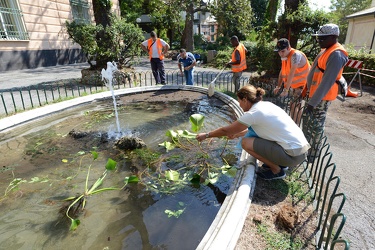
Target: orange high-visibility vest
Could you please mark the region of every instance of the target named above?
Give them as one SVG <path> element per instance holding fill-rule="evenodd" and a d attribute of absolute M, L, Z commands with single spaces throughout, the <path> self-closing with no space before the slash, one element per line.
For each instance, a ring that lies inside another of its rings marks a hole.
<path fill-rule="evenodd" d="M 299 51 L 292 48 L 288 56 L 287 60 L 282 61 L 281 74 L 281 78 L 282 82 L 286 83 L 287 82 L 287 78 L 290 72 L 291 66 L 291 58 L 294 53 L 298 51 L 299 52 L 305 57 L 306 63 L 302 68 L 296 68 L 294 76 L 292 80 L 291 85 L 290 87 L 294 89 L 295 88 L 304 87 L 306 84 L 307 77 L 309 70 L 310 64 L 305 54 Z"/>
<path fill-rule="evenodd" d="M 156 44 L 159 57 L 160 60 L 163 60 L 164 59 L 164 55 L 162 54 L 163 48 L 162 44 L 160 40 L 160 38 L 157 38 L 155 42 Z M 151 38 L 149 39 L 148 40 L 148 50 L 150 61 L 152 57 L 152 50 L 151 45 L 152 47 L 153 39 Z"/>
<path fill-rule="evenodd" d="M 337 43 L 328 48 L 329 49 L 323 49 L 318 56 L 318 60 L 317 65 L 318 66 L 325 71 L 326 70 L 326 66 L 328 59 L 332 52 L 337 51 L 335 50 L 340 50 L 347 56 L 349 56 L 347 52 L 341 44 Z M 323 76 L 323 72 L 317 67 L 315 67 L 311 87 L 310 85 L 309 97 L 312 97 L 314 93 L 320 84 Z M 322 101 L 323 100 L 331 101 L 336 99 L 339 91 L 338 84 L 334 83 L 328 93 L 323 97 Z M 342 76 L 343 68 L 341 68 L 335 80 L 339 80 Z"/>
<path fill-rule="evenodd" d="M 240 64 L 232 65 L 232 72 L 241 72 L 247 68 L 246 61 L 246 51 L 244 45 L 241 43 L 239 43 L 239 44 L 234 50 L 232 54 L 232 62 L 236 61 L 235 54 L 236 50 L 238 50 L 240 54 Z"/>

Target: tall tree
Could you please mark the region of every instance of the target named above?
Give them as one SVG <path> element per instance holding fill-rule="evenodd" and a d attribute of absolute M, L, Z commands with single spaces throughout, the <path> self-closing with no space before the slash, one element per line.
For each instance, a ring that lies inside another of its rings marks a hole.
<path fill-rule="evenodd" d="M 145 0 L 119 0 L 119 3 L 121 11 L 121 16 L 130 22 L 136 22 L 136 19 L 143 14 L 144 14 L 145 6 L 146 5 Z"/>
<path fill-rule="evenodd" d="M 279 0 L 269 0 L 267 7 L 266 12 L 265 20 L 264 20 L 263 24 L 265 24 L 269 22 L 274 22 L 276 19 L 277 13 L 279 8 L 280 2 Z"/>
<path fill-rule="evenodd" d="M 216 1 L 210 4 L 210 10 L 217 20 L 218 24 L 219 33 L 224 36 L 230 36 L 237 35 L 241 40 L 246 38 L 250 31 L 253 18 L 252 9 L 249 0 L 219 0 L 221 1 Z"/>
<path fill-rule="evenodd" d="M 193 1 L 191 1 L 187 4 L 186 8 L 185 25 L 185 26 L 181 41 L 181 46 L 185 48 L 189 51 L 194 51 L 194 40 L 193 35 L 194 17 L 194 13 L 195 13 L 194 9 L 194 5 Z"/>
<path fill-rule="evenodd" d="M 288 20 L 292 22 L 289 22 L 283 23 L 284 33 L 284 37 L 288 38 L 292 47 L 296 48 L 298 39 L 299 39 L 299 32 L 301 31 L 300 27 L 302 23 L 299 19 L 295 19 L 293 20 Z M 307 4 L 306 0 L 285 0 L 284 13 L 284 15 L 290 16 L 291 15 L 297 11 L 300 5 L 302 5 L 306 6 Z"/>
<path fill-rule="evenodd" d="M 171 0 L 163 0 L 163 4 L 156 4 L 152 12 L 152 19 L 158 31 L 163 33 L 164 30 L 169 39 L 169 43 L 171 46 L 176 38 L 181 38 L 183 31 L 184 27 L 181 14 L 184 10 L 184 6 L 181 6 L 181 1 Z M 181 46 L 181 40 L 180 43 Z"/>
<path fill-rule="evenodd" d="M 97 25 L 102 25 L 104 28 L 108 25 L 110 25 L 111 8 L 112 6 L 111 0 L 92 0 L 93 11 L 94 13 L 94 18 Z"/>
<path fill-rule="evenodd" d="M 254 0 L 252 1 L 251 2 L 251 7 L 253 12 L 254 18 L 252 23 L 252 27 L 254 27 L 254 29 L 259 30 L 264 23 L 265 18 L 266 14 L 267 7 L 269 2 L 271 1 L 267 0 Z"/>

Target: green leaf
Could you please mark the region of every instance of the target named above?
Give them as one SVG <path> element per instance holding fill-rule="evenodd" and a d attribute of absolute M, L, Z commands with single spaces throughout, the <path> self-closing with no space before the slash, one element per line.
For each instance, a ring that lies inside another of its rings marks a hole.
<path fill-rule="evenodd" d="M 203 127 L 204 117 L 203 115 L 199 114 L 195 114 L 191 115 L 189 119 L 192 125 L 192 129 L 190 129 L 194 132 L 197 132 Z"/>
<path fill-rule="evenodd" d="M 180 176 L 179 172 L 178 172 L 174 170 L 167 170 L 165 173 L 166 179 L 169 180 L 173 181 L 177 181 L 179 180 L 179 176 Z"/>
<path fill-rule="evenodd" d="M 133 175 L 129 177 L 125 177 L 124 182 L 124 183 L 128 184 L 126 183 L 137 183 L 139 182 L 139 178 L 137 176 Z"/>
<path fill-rule="evenodd" d="M 179 201 L 178 204 L 180 207 L 184 207 L 185 205 L 185 203 L 181 201 Z"/>
<path fill-rule="evenodd" d="M 75 200 L 77 197 L 73 196 L 74 197 L 69 197 L 62 200 L 64 201 Z"/>
<path fill-rule="evenodd" d="M 175 139 L 179 136 L 178 135 L 175 131 L 171 130 L 169 130 L 166 132 L 166 136 L 172 138 L 170 139 Z"/>
<path fill-rule="evenodd" d="M 193 178 L 189 181 L 193 184 L 199 184 L 200 182 L 200 178 L 202 177 L 198 174 L 196 172 L 193 176 Z"/>
<path fill-rule="evenodd" d="M 109 158 L 105 167 L 107 170 L 112 170 L 116 169 L 117 162 L 115 161 L 110 158 Z"/>
<path fill-rule="evenodd" d="M 195 139 L 197 134 L 196 133 L 192 133 L 186 130 L 184 130 L 182 134 L 179 136 L 190 139 Z"/>
<path fill-rule="evenodd" d="M 219 175 L 218 173 L 210 172 L 208 175 L 208 179 L 211 184 L 215 184 L 218 180 Z"/>
<path fill-rule="evenodd" d="M 92 157 L 93 155 L 93 160 L 96 160 L 98 157 L 98 153 L 95 151 L 91 151 Z"/>
<path fill-rule="evenodd" d="M 232 168 L 228 170 L 227 175 L 232 176 L 230 177 L 235 177 L 237 172 L 237 169 L 233 167 Z"/>
<path fill-rule="evenodd" d="M 38 182 L 40 181 L 39 177 L 34 177 L 30 179 L 32 180 L 30 181 L 29 182 L 29 183 L 33 183 Z"/>
<path fill-rule="evenodd" d="M 173 150 L 175 148 L 175 144 L 174 144 L 170 142 L 164 141 L 166 142 L 164 142 L 158 145 L 161 146 L 165 147 L 167 151 Z"/>
<path fill-rule="evenodd" d="M 168 218 L 172 217 L 173 215 L 176 219 L 177 218 L 184 212 L 185 208 L 183 209 L 182 209 L 174 211 L 167 209 L 166 208 L 165 212 L 168 216 Z"/>
<path fill-rule="evenodd" d="M 71 223 L 70 230 L 76 230 L 76 229 L 80 223 L 80 220 L 78 219 L 71 219 Z"/>

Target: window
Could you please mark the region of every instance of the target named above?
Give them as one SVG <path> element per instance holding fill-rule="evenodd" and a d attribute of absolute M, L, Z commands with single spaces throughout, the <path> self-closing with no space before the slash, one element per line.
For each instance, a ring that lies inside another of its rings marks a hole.
<path fill-rule="evenodd" d="M 212 33 L 215 32 L 215 26 L 213 25 L 211 25 L 211 31 Z"/>
<path fill-rule="evenodd" d="M 18 6 L 17 0 L 0 0 L 0 40 L 28 40 L 29 36 L 27 32 L 23 21 L 22 14 Z"/>
<path fill-rule="evenodd" d="M 87 1 L 88 0 L 70 0 L 70 4 L 72 9 L 73 20 L 79 23 L 90 23 L 89 10 L 89 5 Z"/>

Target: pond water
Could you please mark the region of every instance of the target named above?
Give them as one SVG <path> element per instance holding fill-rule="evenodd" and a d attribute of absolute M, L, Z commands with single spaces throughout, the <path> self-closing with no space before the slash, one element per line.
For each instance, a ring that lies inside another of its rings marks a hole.
<path fill-rule="evenodd" d="M 162 154 L 159 168 L 163 171 L 176 167 L 185 168 L 182 162 L 191 164 L 197 160 L 198 151 L 176 149 L 169 152 L 157 145 L 169 139 L 165 135 L 167 130 L 192 130 L 188 119 L 194 112 L 206 116 L 203 131 L 208 131 L 217 127 L 227 125 L 235 119 L 230 107 L 218 100 L 202 94 L 177 101 L 167 95 L 163 96 L 141 95 L 124 96 L 117 99 L 121 133 L 116 133 L 117 129 L 111 99 L 77 107 L 18 127 L 4 133 L 0 133 L 0 190 L 7 195 L 0 198 L 0 247 L 7 249 L 195 249 L 206 232 L 216 215 L 233 179 L 233 175 L 221 174 L 213 185 L 200 185 L 196 187 L 185 183 L 177 188 L 169 182 L 154 183 L 155 172 L 134 158 L 134 154 L 122 151 L 114 147 L 114 141 L 121 136 L 135 136 L 141 138 L 147 146 L 146 156 L 155 152 Z M 130 183 L 123 189 L 99 193 L 88 197 L 85 209 L 79 214 L 80 224 L 74 232 L 69 230 L 70 222 L 64 214 L 62 199 L 84 193 L 89 164 L 91 168 L 88 180 L 89 186 L 104 172 L 108 157 L 117 162 L 117 170 L 108 174 L 103 183 L 103 187 L 121 187 L 125 177 L 145 172 L 143 183 Z M 225 154 L 238 155 L 239 151 L 235 146 L 237 142 L 233 140 L 226 146 L 226 141 L 222 139 L 215 139 L 203 145 L 205 150 L 211 154 L 204 162 L 220 167 L 221 161 L 220 155 L 225 147 Z M 68 133 L 75 130 L 89 135 L 83 138 L 73 138 Z M 18 178 L 23 182 L 7 193 L 7 188 L 13 187 L 10 183 Z M 90 151 L 98 152 L 98 160 L 92 161 Z M 165 211 L 182 212 L 176 216 L 169 216 Z M 163 157 L 170 157 L 167 162 Z M 175 160 L 181 156 L 183 160 Z"/>

